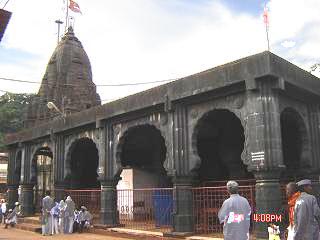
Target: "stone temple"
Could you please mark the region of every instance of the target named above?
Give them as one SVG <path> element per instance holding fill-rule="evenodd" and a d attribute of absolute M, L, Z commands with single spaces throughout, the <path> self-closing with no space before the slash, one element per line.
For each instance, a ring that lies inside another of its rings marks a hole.
<path fill-rule="evenodd" d="M 73 32 L 70 28 L 51 57 L 36 100 L 29 108 L 26 121 L 26 130 L 6 137 L 9 154 L 8 177 L 8 192 L 10 205 L 18 199 L 18 187 L 21 187 L 20 199 L 24 216 L 32 215 L 36 209 L 34 205 L 46 189 L 52 190 L 57 198 L 61 197 L 58 193 L 69 189 L 95 189 L 100 192 L 99 207 L 100 223 L 109 226 L 118 226 L 121 212 L 117 206 L 117 186 L 122 171 L 129 168 L 144 172 L 149 179 L 153 178 L 153 188 L 171 188 L 173 203 L 171 229 L 173 233 L 195 232 L 201 217 L 210 212 L 195 212 L 197 202 L 206 201 L 205 197 L 195 198 L 195 191 L 210 182 L 217 183 L 231 179 L 250 182 L 253 189 L 252 204 L 256 213 L 277 213 L 281 205 L 283 194 L 282 183 L 287 180 L 297 180 L 306 176 L 314 181 L 317 189 L 320 170 L 320 82 L 318 78 L 268 51 L 251 56 L 229 63 L 102 105 L 92 79 L 89 59 Z M 50 100 L 66 113 L 65 119 L 45 107 Z M 266 223 L 255 223 L 255 235 L 262 237 L 266 235 Z M 132 211 L 144 205 L 140 198 L 139 204 L 132 204 Z M 212 208 L 212 220 L 216 219 L 216 208 Z"/>

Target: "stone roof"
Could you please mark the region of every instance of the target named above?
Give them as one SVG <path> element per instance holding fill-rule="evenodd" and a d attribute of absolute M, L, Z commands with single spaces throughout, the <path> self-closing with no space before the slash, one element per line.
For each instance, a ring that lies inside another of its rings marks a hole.
<path fill-rule="evenodd" d="M 208 92 L 218 91 L 230 86 L 234 86 L 237 91 L 243 91 L 254 88 L 255 80 L 265 76 L 273 76 L 279 79 L 278 84 L 278 88 L 288 92 L 295 97 L 311 102 L 320 101 L 320 79 L 280 57 L 268 51 L 244 58 L 189 76 L 183 78 L 130 96 L 70 115 L 63 121 L 58 119 L 46 124 L 14 134 L 8 135 L 5 140 L 8 145 L 30 140 L 40 137 L 49 136 L 52 132 L 56 133 L 65 131 L 72 128 L 79 127 L 90 124 L 95 124 L 101 120 L 108 119 L 157 106 L 163 105 L 168 101 L 175 102 L 184 99 L 191 99 Z"/>

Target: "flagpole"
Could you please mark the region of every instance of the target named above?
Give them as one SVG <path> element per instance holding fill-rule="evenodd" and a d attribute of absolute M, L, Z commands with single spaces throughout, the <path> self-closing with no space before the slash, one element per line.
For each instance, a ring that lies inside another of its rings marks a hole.
<path fill-rule="evenodd" d="M 65 28 L 65 32 L 67 32 L 68 26 L 69 25 L 68 18 L 68 1 L 70 0 L 66 0 L 66 22 L 65 20 L 66 23 Z"/>
<path fill-rule="evenodd" d="M 266 30 L 267 46 L 268 47 L 267 50 L 270 51 L 270 47 L 269 34 L 269 22 L 268 9 L 266 5 L 267 4 L 265 4 L 263 16 Z"/>
<path fill-rule="evenodd" d="M 270 51 L 270 47 L 269 36 L 269 31 L 267 23 L 266 26 L 266 31 L 267 43 L 268 51 Z"/>

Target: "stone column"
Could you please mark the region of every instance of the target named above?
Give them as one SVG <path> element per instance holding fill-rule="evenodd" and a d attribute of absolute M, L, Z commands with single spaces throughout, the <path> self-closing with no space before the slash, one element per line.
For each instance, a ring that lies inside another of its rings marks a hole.
<path fill-rule="evenodd" d="M 174 180 L 173 198 L 174 204 L 173 229 L 173 234 L 186 234 L 194 232 L 194 225 L 193 204 L 192 183 L 192 179 L 189 175 L 184 177 L 175 177 Z"/>
<path fill-rule="evenodd" d="M 116 189 L 117 181 L 113 179 L 111 180 L 105 180 L 101 181 L 101 205 L 100 218 L 101 224 L 103 224 L 112 227 L 117 226 L 119 223 L 119 218 L 117 208 L 117 191 Z"/>
<path fill-rule="evenodd" d="M 271 169 L 268 171 L 255 172 L 256 184 L 255 190 L 256 196 L 256 203 L 255 210 L 252 214 L 279 214 L 279 210 L 281 209 L 282 201 L 282 195 L 279 182 L 280 170 L 275 169 Z M 265 239 L 268 237 L 267 226 L 267 222 L 255 221 L 255 234 L 257 239 Z"/>
<path fill-rule="evenodd" d="M 13 208 L 16 201 L 17 203 L 18 199 L 18 185 L 14 184 L 12 185 L 7 185 L 8 191 L 7 189 L 8 203 L 9 208 Z"/>
<path fill-rule="evenodd" d="M 55 183 L 54 188 L 54 192 L 52 194 L 54 197 L 55 201 L 60 202 L 60 201 L 65 199 L 65 194 L 66 184 L 64 183 L 62 183 L 58 182 L 60 183 Z"/>
<path fill-rule="evenodd" d="M 34 185 L 32 184 L 27 184 L 25 183 L 21 185 L 21 195 L 22 193 L 21 202 L 21 207 L 22 215 L 25 216 L 29 216 L 34 214 L 34 193 L 33 189 Z"/>

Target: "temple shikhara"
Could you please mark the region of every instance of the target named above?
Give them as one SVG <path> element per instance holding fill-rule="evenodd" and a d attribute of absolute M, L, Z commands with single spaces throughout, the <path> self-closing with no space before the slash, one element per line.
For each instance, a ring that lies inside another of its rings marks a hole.
<path fill-rule="evenodd" d="M 81 44 L 70 27 L 54 51 L 46 69 L 39 92 L 27 111 L 25 122 L 26 130 L 7 136 L 8 158 L 8 190 L 10 206 L 19 198 L 24 216 L 33 215 L 38 209 L 45 190 L 50 190 L 58 201 L 67 194 L 72 196 L 77 204 L 85 204 L 95 215 L 95 221 L 108 226 L 127 226 L 140 229 L 157 228 L 164 232 L 179 233 L 206 233 L 222 231 L 217 219 L 217 213 L 223 201 L 228 197 L 225 187 L 226 180 L 237 180 L 240 184 L 240 193 L 248 199 L 254 211 L 260 213 L 277 213 L 284 199 L 283 183 L 305 177 L 318 181 L 320 170 L 320 79 L 268 51 L 231 62 L 151 89 L 119 100 L 102 105 L 92 78 L 90 61 Z M 257 236 L 265 236 L 266 223 L 254 223 L 252 229 Z M 55 104 L 61 113 L 47 107 L 49 102 Z"/>

